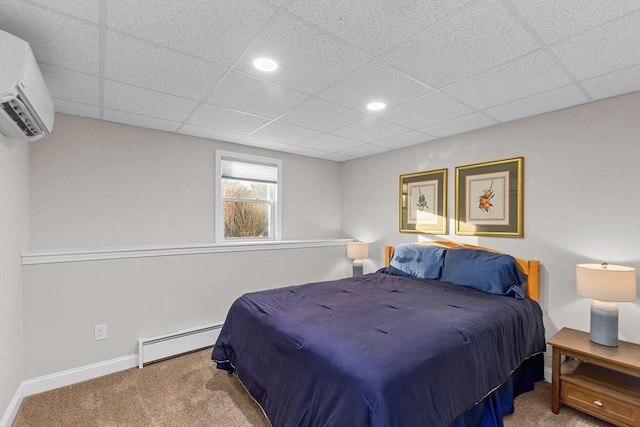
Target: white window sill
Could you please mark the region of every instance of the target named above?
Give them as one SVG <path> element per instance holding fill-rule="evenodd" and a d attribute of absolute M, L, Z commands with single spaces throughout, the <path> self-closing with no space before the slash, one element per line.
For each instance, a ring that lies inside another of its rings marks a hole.
<path fill-rule="evenodd" d="M 167 256 L 235 252 L 273 250 L 307 248 L 335 246 L 342 246 L 354 239 L 319 239 L 317 240 L 302 240 L 247 242 L 238 242 L 219 244 L 166 245 L 111 248 L 56 249 L 44 250 L 29 250 L 22 254 L 22 265 L 28 265 L 101 260 Z"/>

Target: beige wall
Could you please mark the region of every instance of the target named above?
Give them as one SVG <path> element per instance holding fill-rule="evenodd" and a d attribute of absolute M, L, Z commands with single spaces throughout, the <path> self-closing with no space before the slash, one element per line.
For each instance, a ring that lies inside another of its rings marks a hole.
<path fill-rule="evenodd" d="M 28 240 L 29 208 L 29 166 L 28 162 L 29 142 L 6 138 L 0 134 L 0 414 L 4 413 L 23 379 L 23 278 L 20 253 L 27 248 Z"/>
<path fill-rule="evenodd" d="M 215 150 L 219 149 L 282 158 L 283 190 L 282 239 L 292 239 L 340 237 L 340 177 L 341 167 L 339 163 L 271 151 L 113 123 L 58 114 L 54 131 L 43 144 L 34 144 L 30 153 L 31 175 L 31 249 L 128 246 L 132 245 L 209 243 L 214 241 L 214 180 Z"/>
<path fill-rule="evenodd" d="M 318 248 L 194 255 L 79 262 L 25 266 L 25 294 L 24 299 L 25 327 L 25 377 L 30 378 L 108 360 L 135 353 L 138 337 L 152 337 L 184 329 L 223 321 L 233 300 L 246 292 L 322 280 L 344 277 L 350 272 L 344 246 Z M 93 326 L 97 324 L 108 324 L 108 340 L 95 342 L 93 338 Z"/>
<path fill-rule="evenodd" d="M 215 149 L 221 149 L 283 159 L 282 239 L 340 238 L 341 220 L 341 163 L 322 160 L 65 115 L 56 115 L 56 128 L 44 144 L 32 144 L 30 153 L 31 179 L 31 249 L 94 248 L 211 243 L 214 239 L 214 181 Z M 224 320 L 231 302 L 243 293 L 260 289 L 342 277 L 350 273 L 344 246 L 206 254 L 32 265 L 24 265 L 24 369 L 26 379 L 136 353 L 137 340 Z M 93 325 L 108 324 L 108 340 L 96 342 L 93 338 Z M 47 348 L 47 357 L 42 357 L 41 348 Z"/>
<path fill-rule="evenodd" d="M 517 156 L 525 156 L 525 238 L 457 238 L 451 224 L 448 238 L 478 243 L 542 262 L 542 304 L 548 336 L 564 326 L 588 330 L 589 301 L 575 295 L 575 263 L 604 260 L 640 268 L 640 197 L 640 143 L 640 97 L 637 93 L 442 139 L 380 155 L 340 164 L 62 115 L 57 116 L 55 133 L 43 144 L 31 144 L 31 249 L 208 242 L 213 239 L 212 209 L 214 146 L 284 159 L 284 239 L 349 236 L 374 243 L 364 269 L 371 271 L 382 264 L 383 245 L 416 240 L 418 236 L 398 232 L 398 174 L 447 167 L 450 172 L 449 209 L 453 212 L 454 166 Z M 25 379 L 134 353 L 137 338 L 222 320 L 232 299 L 245 291 L 345 276 L 350 273 L 343 247 L 199 255 L 24 266 L 24 367 Z M 621 338 L 640 343 L 640 303 L 619 303 Z M 108 323 L 109 340 L 93 342 L 93 324 Z M 41 348 L 48 348 L 48 358 L 39 357 Z"/>
<path fill-rule="evenodd" d="M 575 289 L 575 264 L 587 262 L 606 262 L 630 266 L 640 270 L 640 93 L 624 96 L 495 126 L 380 155 L 347 162 L 343 170 L 343 232 L 360 240 L 374 242 L 368 262 L 371 269 L 381 264 L 383 245 L 416 241 L 420 236 L 398 232 L 398 178 L 400 174 L 443 168 L 449 168 L 449 213 L 453 218 L 455 166 L 515 157 L 524 155 L 524 238 L 468 237 L 455 236 L 453 219 L 449 222 L 449 235 L 441 237 L 493 247 L 526 258 L 538 259 L 542 262 L 541 303 L 544 311 L 547 337 L 563 327 L 589 330 L 590 300 L 577 296 Z M 640 344 L 640 301 L 620 304 L 620 337 Z M 363 188 L 375 188 L 375 196 L 367 192 Z M 366 202 L 368 209 L 360 209 Z"/>

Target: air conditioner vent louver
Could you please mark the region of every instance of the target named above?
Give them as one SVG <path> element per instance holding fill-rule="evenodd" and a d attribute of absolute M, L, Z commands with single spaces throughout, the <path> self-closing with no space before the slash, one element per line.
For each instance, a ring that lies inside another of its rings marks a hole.
<path fill-rule="evenodd" d="M 53 102 L 30 45 L 26 42 L 0 29 L 0 101 L 1 105 L 0 114 L 0 133 L 7 137 L 25 139 L 29 141 L 34 141 L 48 135 L 53 128 L 55 112 Z"/>
<path fill-rule="evenodd" d="M 31 137 L 43 134 L 41 127 L 38 123 L 36 118 L 31 114 L 29 110 L 23 102 L 20 95 L 12 100 L 2 103 L 2 108 L 21 129 L 27 136 Z"/>

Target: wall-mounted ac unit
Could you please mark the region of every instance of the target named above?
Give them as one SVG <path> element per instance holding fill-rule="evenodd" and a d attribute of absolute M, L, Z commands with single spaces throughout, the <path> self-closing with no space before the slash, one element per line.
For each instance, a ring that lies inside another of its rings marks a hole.
<path fill-rule="evenodd" d="M 0 132 L 8 137 L 20 138 L 32 141 L 47 135 L 51 132 L 54 121 L 54 109 L 53 102 L 45 83 L 30 46 L 27 42 L 0 29 Z"/>

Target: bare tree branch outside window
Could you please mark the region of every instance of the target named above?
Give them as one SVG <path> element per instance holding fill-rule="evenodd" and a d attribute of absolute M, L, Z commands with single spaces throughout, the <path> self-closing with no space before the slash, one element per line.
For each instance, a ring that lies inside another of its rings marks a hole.
<path fill-rule="evenodd" d="M 268 237 L 269 233 L 269 216 L 270 204 L 256 197 L 265 193 L 264 184 L 233 181 L 227 181 L 224 186 L 224 195 L 225 199 L 224 206 L 224 232 L 226 238 Z M 230 199 L 238 199 L 238 201 L 228 200 Z"/>

